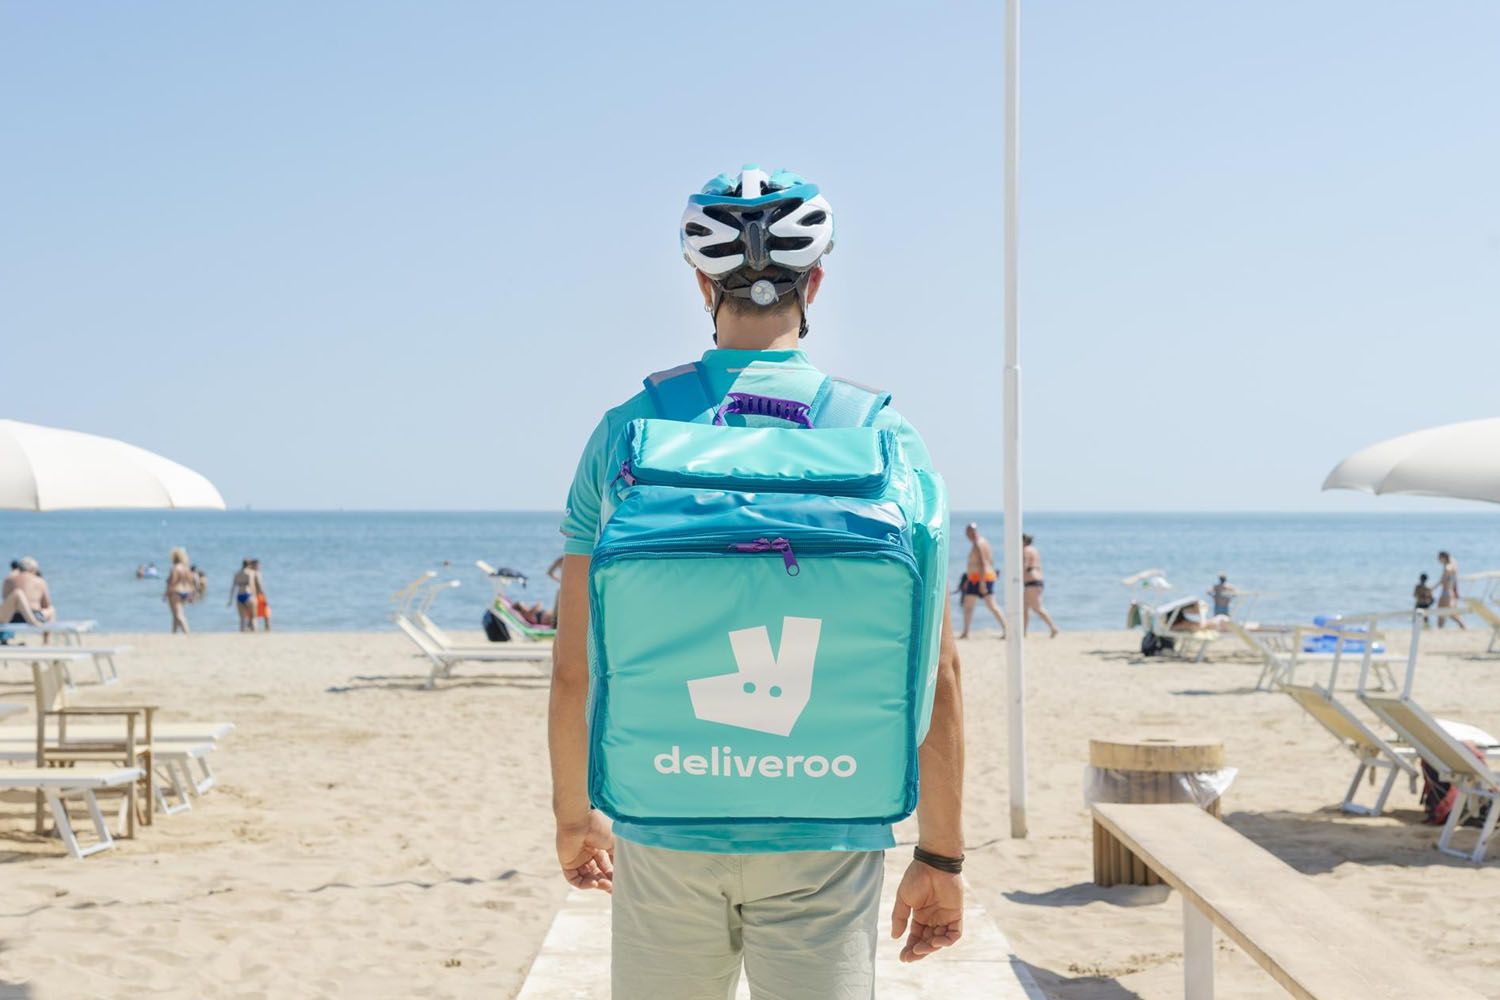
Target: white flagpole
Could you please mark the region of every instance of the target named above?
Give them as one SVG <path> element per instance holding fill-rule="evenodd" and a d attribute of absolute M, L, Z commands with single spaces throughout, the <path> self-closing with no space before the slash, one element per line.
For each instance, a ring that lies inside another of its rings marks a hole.
<path fill-rule="evenodd" d="M 1004 353 L 1004 594 L 1007 626 L 1009 770 L 1010 825 L 1012 838 L 1027 837 L 1024 663 L 1023 656 L 1023 606 L 1020 447 L 1020 375 L 1017 297 L 1019 120 L 1020 116 L 1019 66 L 1020 0 L 1005 0 L 1004 115 Z"/>

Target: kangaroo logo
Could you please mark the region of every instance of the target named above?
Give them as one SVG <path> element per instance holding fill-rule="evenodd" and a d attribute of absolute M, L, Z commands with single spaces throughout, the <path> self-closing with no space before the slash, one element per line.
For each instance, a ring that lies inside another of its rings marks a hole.
<path fill-rule="evenodd" d="M 761 626 L 727 633 L 738 671 L 687 681 L 695 718 L 706 721 L 787 737 L 810 699 L 813 673 L 822 619 L 784 617 L 779 652 L 773 656 L 767 627 Z"/>

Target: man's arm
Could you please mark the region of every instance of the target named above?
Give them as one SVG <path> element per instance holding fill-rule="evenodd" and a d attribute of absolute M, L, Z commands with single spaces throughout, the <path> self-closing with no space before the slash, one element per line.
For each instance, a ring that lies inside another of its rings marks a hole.
<path fill-rule="evenodd" d="M 590 556 L 566 555 L 563 559 L 557 629 L 553 650 L 553 665 L 548 722 L 548 737 L 553 785 L 553 808 L 557 826 L 556 847 L 564 876 L 574 887 L 611 890 L 613 875 L 613 838 L 607 818 L 590 807 L 587 789 L 588 732 L 586 714 L 589 679 L 587 636 L 589 620 L 588 580 Z"/>
<path fill-rule="evenodd" d="M 964 759 L 962 704 L 959 663 L 948 608 L 945 604 L 936 688 L 928 735 L 919 750 L 921 787 L 917 811 L 920 847 L 932 854 L 959 858 L 963 853 L 962 814 L 962 786 Z M 892 914 L 892 938 L 899 938 L 911 926 L 900 960 L 912 962 L 958 941 L 962 934 L 963 887 L 960 875 L 941 872 L 913 859 L 902 880 Z"/>

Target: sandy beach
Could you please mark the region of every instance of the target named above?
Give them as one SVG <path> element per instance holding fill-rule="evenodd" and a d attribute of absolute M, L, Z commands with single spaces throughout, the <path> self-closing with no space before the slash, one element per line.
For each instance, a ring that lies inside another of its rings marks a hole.
<path fill-rule="evenodd" d="M 418 690 L 427 669 L 399 634 L 276 634 L 117 637 L 133 645 L 120 686 L 81 688 L 80 702 L 158 703 L 162 719 L 230 719 L 239 727 L 216 755 L 221 784 L 188 813 L 159 820 L 138 839 L 78 863 L 31 833 L 29 799 L 0 798 L 0 994 L 35 1000 L 148 993 L 162 997 L 515 996 L 565 890 L 554 868 L 544 736 L 547 685 L 536 670 L 463 667 L 436 691 Z M 1477 868 L 1435 852 L 1436 829 L 1420 825 L 1416 798 L 1399 785 L 1386 819 L 1345 818 L 1335 811 L 1353 761 L 1285 696 L 1251 692 L 1258 665 L 1222 648 L 1204 665 L 1139 659 L 1135 634 L 1094 632 L 1028 642 L 1032 836 L 1021 842 L 1007 838 L 1003 643 L 988 635 L 962 643 L 968 738 L 967 828 L 971 885 L 1051 997 L 1098 1000 L 1181 996 L 1180 907 L 1154 891 L 1095 889 L 1081 783 L 1089 736 L 1149 731 L 1216 734 L 1241 774 L 1225 798 L 1225 820 L 1420 955 L 1484 994 L 1500 998 L 1500 949 L 1490 924 L 1500 889 L 1500 860 Z M 1500 733 L 1500 658 L 1483 658 L 1480 633 L 1430 636 L 1416 693 L 1430 710 Z M 1245 955 L 1221 943 L 1218 984 L 1225 997 L 1284 995 Z M 27 701 L 21 668 L 0 668 L 0 701 Z M 5 729 L 30 726 L 28 716 L 0 724 Z"/>

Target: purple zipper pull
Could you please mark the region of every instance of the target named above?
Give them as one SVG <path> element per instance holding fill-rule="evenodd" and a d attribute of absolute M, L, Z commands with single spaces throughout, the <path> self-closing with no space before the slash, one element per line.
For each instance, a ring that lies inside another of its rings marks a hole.
<path fill-rule="evenodd" d="M 764 538 L 760 538 L 750 542 L 733 543 L 728 547 L 732 550 L 744 553 L 771 551 L 773 543 L 768 539 Z"/>
<path fill-rule="evenodd" d="M 784 538 L 777 538 L 769 542 L 770 549 L 781 553 L 787 574 L 794 577 L 800 574 L 800 567 L 797 561 L 790 542 Z"/>
<path fill-rule="evenodd" d="M 611 486 L 615 482 L 623 479 L 627 486 L 634 486 L 636 482 L 632 472 L 630 461 L 627 459 L 622 463 L 616 476 L 611 482 Z"/>

